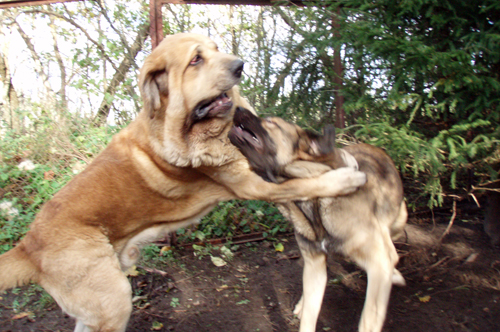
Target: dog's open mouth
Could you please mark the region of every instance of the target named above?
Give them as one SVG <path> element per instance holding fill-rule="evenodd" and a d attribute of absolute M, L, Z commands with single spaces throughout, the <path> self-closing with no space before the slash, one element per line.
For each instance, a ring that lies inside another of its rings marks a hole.
<path fill-rule="evenodd" d="M 238 145 L 238 143 L 246 143 L 252 146 L 257 150 L 262 150 L 263 146 L 262 142 L 255 133 L 250 130 L 243 125 L 244 124 L 234 124 L 231 130 L 232 134 L 233 134 L 235 139 L 240 142 L 237 142 L 232 144 Z"/>
<path fill-rule="evenodd" d="M 205 118 L 220 117 L 226 116 L 231 109 L 233 105 L 231 98 L 225 93 L 222 94 L 213 99 L 207 101 L 203 101 L 198 104 L 195 108 L 193 112 L 193 119 L 195 122 Z"/>
<path fill-rule="evenodd" d="M 231 142 L 239 148 L 246 146 L 260 153 L 263 152 L 264 144 L 258 133 L 260 128 L 260 119 L 245 109 L 238 107 L 236 110 L 233 120 L 233 125 L 229 133 L 229 138 Z"/>
<path fill-rule="evenodd" d="M 261 119 L 248 110 L 241 107 L 237 107 L 233 119 L 233 125 L 228 135 L 230 142 L 237 147 L 240 151 L 248 160 L 253 171 L 255 172 L 267 181 L 277 183 L 275 176 L 277 163 L 276 160 L 276 147 L 265 128 L 262 126 Z"/>

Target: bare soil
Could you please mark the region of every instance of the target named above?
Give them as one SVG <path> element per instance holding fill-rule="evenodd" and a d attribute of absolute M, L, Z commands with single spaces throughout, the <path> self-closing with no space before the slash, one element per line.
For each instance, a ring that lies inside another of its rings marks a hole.
<path fill-rule="evenodd" d="M 175 331 L 182 332 L 205 331 L 247 332 L 297 331 L 299 323 L 292 311 L 301 294 L 301 261 L 293 235 L 289 234 L 277 238 L 284 246 L 284 252 L 276 251 L 273 243 L 264 241 L 240 245 L 231 261 L 224 267 L 216 267 L 208 255 L 195 257 L 193 248 L 175 247 L 174 257 L 164 264 L 155 264 L 156 270 L 138 268 L 140 275 L 130 278 L 136 297 L 128 331 Z M 411 216 L 405 237 L 397 246 L 401 259 L 398 267 L 406 279 L 407 287 L 393 287 L 384 331 L 418 332 L 471 331 L 500 331 L 500 250 L 492 246 L 482 229 L 481 216 L 471 216 L 458 210 L 451 231 L 440 244 L 439 240 L 451 218 L 450 209 L 434 215 L 434 226 L 429 212 L 418 213 Z M 366 275 L 353 264 L 337 256 L 329 259 L 329 281 L 316 331 L 356 331 L 365 297 Z M 74 321 L 66 315 L 53 302 L 41 307 L 38 303 L 41 293 L 28 294 L 32 288 L 24 287 L 17 291 L 0 294 L 0 331 L 73 331 Z M 220 250 L 212 249 L 212 256 L 220 256 Z"/>

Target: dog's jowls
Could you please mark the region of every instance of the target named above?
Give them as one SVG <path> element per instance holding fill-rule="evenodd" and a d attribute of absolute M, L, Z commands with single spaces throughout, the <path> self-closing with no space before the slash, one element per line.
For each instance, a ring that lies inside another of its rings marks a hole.
<path fill-rule="evenodd" d="M 322 136 L 307 132 L 298 127 L 279 118 L 261 119 L 245 109 L 238 108 L 234 118 L 234 125 L 229 135 L 231 140 L 249 160 L 253 170 L 269 181 L 279 182 L 291 178 L 316 176 L 333 168 L 356 166 L 367 175 L 367 183 L 357 191 L 349 195 L 332 198 L 322 198 L 300 202 L 296 201 L 278 205 L 279 209 L 294 225 L 297 240 L 304 260 L 303 283 L 303 295 L 293 312 L 301 318 L 300 332 L 314 332 L 327 281 L 326 266 L 326 254 L 330 251 L 341 253 L 353 260 L 368 273 L 368 285 L 365 303 L 359 326 L 359 332 L 381 332 L 385 316 L 392 284 L 404 285 L 404 278 L 395 268 L 398 256 L 391 239 L 401 234 L 407 218 L 406 206 L 403 200 L 403 188 L 398 172 L 389 156 L 380 149 L 366 144 L 358 144 L 339 149 L 335 149 L 335 134 L 333 128 L 326 128 Z"/>
<path fill-rule="evenodd" d="M 328 172 L 316 178 L 291 180 L 279 185 L 267 182 L 251 171 L 247 161 L 227 139 L 236 106 L 251 107 L 239 94 L 236 86 L 242 74 L 243 62 L 234 56 L 219 52 L 214 42 L 205 36 L 193 34 L 180 34 L 167 37 L 147 58 L 140 72 L 139 85 L 145 106 L 134 122 L 115 136 L 110 143 L 83 172 L 78 175 L 44 205 L 24 239 L 13 249 L 0 256 L 0 291 L 33 281 L 38 283 L 54 298 L 64 311 L 77 320 L 76 332 L 124 332 L 132 309 L 130 284 L 122 271 L 128 268 L 139 258 L 139 248 L 167 233 L 196 222 L 219 202 L 235 198 L 283 201 L 294 199 L 308 199 L 318 196 L 333 196 L 351 192 L 366 181 L 365 174 L 351 170 Z"/>

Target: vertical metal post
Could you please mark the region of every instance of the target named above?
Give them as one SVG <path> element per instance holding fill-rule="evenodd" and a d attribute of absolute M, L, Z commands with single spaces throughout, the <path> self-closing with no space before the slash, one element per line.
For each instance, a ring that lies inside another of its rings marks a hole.
<path fill-rule="evenodd" d="M 163 29 L 162 12 L 162 8 L 163 0 L 150 0 L 150 33 L 152 45 L 152 49 L 156 48 L 163 38 Z"/>

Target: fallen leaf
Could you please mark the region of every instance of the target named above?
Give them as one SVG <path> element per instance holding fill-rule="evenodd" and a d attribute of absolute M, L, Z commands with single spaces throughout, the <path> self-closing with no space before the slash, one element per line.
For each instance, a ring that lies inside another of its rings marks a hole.
<path fill-rule="evenodd" d="M 233 252 L 231 250 L 224 246 L 223 245 L 220 249 L 220 250 L 223 256 L 224 255 L 227 259 L 231 260 L 234 256 Z"/>
<path fill-rule="evenodd" d="M 211 256 L 211 260 L 215 266 L 220 267 L 224 266 L 228 263 L 222 259 L 223 258 Z"/>
<path fill-rule="evenodd" d="M 137 269 L 135 265 L 134 265 L 130 267 L 125 273 L 126 276 L 137 277 L 139 275 L 139 271 L 137 271 Z"/>
<path fill-rule="evenodd" d="M 464 264 L 467 264 L 475 262 L 479 255 L 479 253 L 472 253 L 464 262 Z"/>
<path fill-rule="evenodd" d="M 283 252 L 284 251 L 284 247 L 282 243 L 279 243 L 275 245 L 275 250 L 279 252 Z"/>
<path fill-rule="evenodd" d="M 23 318 L 28 317 L 33 315 L 33 313 L 31 312 L 24 312 L 20 313 L 12 317 L 12 320 L 22 319 Z"/>
<path fill-rule="evenodd" d="M 430 301 L 431 298 L 428 294 L 427 296 L 419 297 L 420 302 L 426 303 Z"/>
<path fill-rule="evenodd" d="M 215 289 L 219 292 L 223 290 L 228 288 L 228 285 L 223 285 L 220 287 Z"/>
<path fill-rule="evenodd" d="M 171 250 L 173 248 L 169 246 L 163 246 L 160 251 L 161 253 L 162 254 L 163 254 Z"/>
<path fill-rule="evenodd" d="M 159 322 L 155 321 L 156 322 L 153 322 L 151 330 L 161 330 L 163 328 L 163 324 Z"/>

